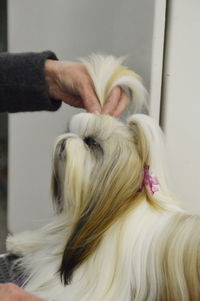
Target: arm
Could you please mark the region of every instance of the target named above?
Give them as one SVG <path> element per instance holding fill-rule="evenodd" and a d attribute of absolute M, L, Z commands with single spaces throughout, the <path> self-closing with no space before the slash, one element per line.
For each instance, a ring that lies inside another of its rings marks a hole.
<path fill-rule="evenodd" d="M 46 51 L 39 53 L 20 53 L 16 54 L 0 53 L 0 112 L 11 112 L 34 111 L 44 110 L 55 111 L 60 107 L 62 101 L 70 105 L 81 108 L 85 108 L 89 112 L 95 112 L 119 116 L 127 106 L 129 101 L 125 92 L 118 86 L 112 90 L 104 107 L 102 108 L 97 98 L 89 75 L 86 68 L 82 63 L 78 63 L 67 61 L 58 61 L 54 53 L 50 51 Z"/>
<path fill-rule="evenodd" d="M 48 89 L 45 78 L 44 69 L 44 64 L 47 59 L 56 60 L 57 59 L 54 53 L 50 51 L 45 51 L 40 53 L 20 53 L 16 54 L 2 53 L 0 55 L 0 112 L 7 112 L 30 111 L 46 110 L 53 111 L 57 110 L 61 106 L 61 101 L 49 98 Z"/>

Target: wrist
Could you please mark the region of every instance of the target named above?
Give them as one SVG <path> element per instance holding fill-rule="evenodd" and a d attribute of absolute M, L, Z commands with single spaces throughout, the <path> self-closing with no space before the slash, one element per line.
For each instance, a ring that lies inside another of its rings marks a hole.
<path fill-rule="evenodd" d="M 45 61 L 44 68 L 45 80 L 47 85 L 48 91 L 50 97 L 56 99 L 56 93 L 59 74 L 59 61 L 48 59 Z"/>

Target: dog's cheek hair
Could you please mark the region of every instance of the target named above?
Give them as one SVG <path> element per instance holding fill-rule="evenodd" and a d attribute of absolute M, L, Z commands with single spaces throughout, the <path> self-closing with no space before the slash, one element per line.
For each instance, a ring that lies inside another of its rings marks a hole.
<path fill-rule="evenodd" d="M 97 247 L 99 242 L 95 241 L 97 242 L 94 244 L 92 244 L 92 250 L 89 245 L 78 248 L 77 247 L 74 251 L 73 247 L 70 249 L 67 245 L 66 247 L 63 256 L 61 266 L 59 271 L 60 273 L 61 281 L 65 284 L 63 285 L 68 285 L 71 283 L 73 274 L 75 269 L 79 267 L 86 258 L 92 253 L 93 249 Z M 89 254 L 87 249 L 91 250 L 90 251 Z"/>
<path fill-rule="evenodd" d="M 59 208 L 57 207 L 60 207 L 59 201 L 61 196 L 60 197 L 59 181 L 58 176 L 56 174 L 55 170 L 52 171 L 51 182 L 51 193 L 54 206 L 58 214 L 58 211 L 61 211 L 57 209 Z"/>
<path fill-rule="evenodd" d="M 91 243 L 81 245 L 78 247 L 76 247 L 77 241 L 79 240 L 79 236 L 80 232 L 84 229 L 84 227 L 87 222 L 90 215 L 90 212 L 86 213 L 88 214 L 83 215 L 83 216 L 79 221 L 76 226 L 66 246 L 63 255 L 61 265 L 59 271 L 61 279 L 65 286 L 71 283 L 72 277 L 74 270 L 84 262 L 86 258 L 88 258 L 90 254 L 92 254 L 98 245 L 100 241 L 100 237 L 94 241 L 89 242 Z M 92 209 L 89 210 L 92 211 Z"/>
<path fill-rule="evenodd" d="M 53 168 L 51 178 L 51 193 L 54 207 L 57 214 L 61 213 L 63 209 L 63 205 L 61 199 L 61 185 L 60 180 L 58 174 L 57 166 L 56 161 L 56 160 L 54 157 Z"/>

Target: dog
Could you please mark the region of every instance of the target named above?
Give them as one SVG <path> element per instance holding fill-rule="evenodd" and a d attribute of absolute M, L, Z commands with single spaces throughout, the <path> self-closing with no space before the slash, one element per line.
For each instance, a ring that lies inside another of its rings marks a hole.
<path fill-rule="evenodd" d="M 20 256 L 18 263 L 23 271 L 21 276 L 24 280 L 23 287 L 29 292 L 48 301 L 170 301 L 196 301 L 200 299 L 200 216 L 188 214 L 181 206 L 169 189 L 165 160 L 163 134 L 157 123 L 150 117 L 144 114 L 133 113 L 125 123 L 108 115 L 97 115 L 89 113 L 80 113 L 72 118 L 68 132 L 58 137 L 53 154 L 52 183 L 52 196 L 56 213 L 49 224 L 38 230 L 25 232 L 8 237 L 7 242 L 8 251 Z M 146 91 L 139 76 L 135 73 L 122 65 L 122 59 L 117 59 L 111 56 L 105 57 L 95 55 L 83 61 L 93 82 L 99 100 L 104 103 L 113 86 L 120 85 L 129 87 L 132 100 L 132 109 L 138 112 L 146 106 Z"/>

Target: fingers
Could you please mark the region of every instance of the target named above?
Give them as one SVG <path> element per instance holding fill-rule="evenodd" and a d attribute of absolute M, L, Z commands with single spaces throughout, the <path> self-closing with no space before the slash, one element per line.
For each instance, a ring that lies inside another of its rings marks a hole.
<path fill-rule="evenodd" d="M 66 103 L 75 107 L 84 108 L 91 113 L 100 113 L 112 115 L 118 117 L 125 109 L 128 105 L 129 101 L 129 98 L 120 86 L 117 86 L 113 88 L 105 104 L 102 108 L 100 103 L 96 95 L 95 90 L 90 77 L 88 73 L 87 69 L 82 63 L 64 62 L 60 62 L 56 69 L 57 73 L 53 71 L 53 75 L 57 74 L 52 82 L 55 84 L 49 87 L 50 96 L 56 99 L 60 99 Z"/>
<path fill-rule="evenodd" d="M 5 284 L 1 284 L 0 287 L 0 301 L 20 301 L 22 296 L 21 289 L 16 285 L 12 283 L 7 283 Z"/>
<path fill-rule="evenodd" d="M 91 113 L 98 113 L 100 114 L 102 110 L 101 106 L 94 91 L 93 90 L 91 83 L 88 83 L 84 85 L 83 85 L 81 90 L 80 88 L 80 97 L 82 98 L 84 106 L 87 111 Z"/>
<path fill-rule="evenodd" d="M 6 283 L 4 284 L 0 284 L 0 301 L 44 301 L 44 300 L 31 295 L 25 291 L 23 289 L 12 283 Z"/>
<path fill-rule="evenodd" d="M 83 101 L 81 97 L 77 95 L 69 94 L 66 93 L 66 94 L 62 96 L 62 101 L 71 106 L 79 108 L 85 108 L 84 103 L 83 105 Z"/>
<path fill-rule="evenodd" d="M 117 107 L 120 100 L 122 91 L 121 92 L 121 87 L 117 86 L 113 88 L 110 93 L 103 108 L 102 113 L 105 114 L 113 115 L 113 114 Z"/>
<path fill-rule="evenodd" d="M 127 108 L 130 102 L 130 100 L 128 96 L 124 90 L 122 89 L 121 97 L 119 102 L 113 114 L 114 117 L 117 117 L 121 115 L 123 111 Z"/>
<path fill-rule="evenodd" d="M 126 109 L 129 104 L 129 98 L 128 96 L 121 87 L 117 86 L 113 88 L 103 108 L 103 110 L 95 94 L 92 89 L 89 85 L 83 85 L 84 88 L 79 90 L 80 92 L 79 91 L 80 96 L 74 94 L 66 93 L 62 95 L 62 100 L 66 103 L 72 106 L 79 108 L 85 108 L 88 112 L 93 113 L 97 113 L 108 114 L 112 116 L 117 117 Z"/>
<path fill-rule="evenodd" d="M 50 97 L 54 99 L 60 99 L 66 103 L 75 107 L 84 108 L 89 112 L 95 113 L 96 112 L 101 112 L 101 106 L 99 102 L 95 93 L 93 85 L 86 68 L 82 63 L 77 63 L 65 61 L 55 61 L 47 60 L 45 67 L 45 74 L 48 88 Z"/>
<path fill-rule="evenodd" d="M 117 117 L 126 109 L 129 104 L 130 101 L 128 96 L 120 86 L 117 86 L 113 88 L 102 110 L 102 113 L 111 115 L 115 117 Z"/>

